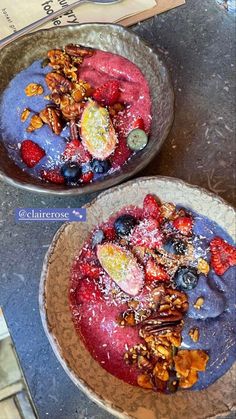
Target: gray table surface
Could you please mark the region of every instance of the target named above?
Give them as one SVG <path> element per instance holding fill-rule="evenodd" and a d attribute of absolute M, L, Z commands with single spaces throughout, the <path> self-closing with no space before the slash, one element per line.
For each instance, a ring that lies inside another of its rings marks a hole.
<path fill-rule="evenodd" d="M 235 23 L 232 16 L 227 15 L 213 0 L 187 0 L 186 5 L 137 25 L 132 29 L 160 53 L 166 62 L 171 73 L 176 96 L 174 125 L 160 153 L 140 175 L 163 175 L 174 176 L 216 192 L 230 203 L 235 204 L 235 128 L 235 32 Z M 1 263 L 0 278 L 0 304 L 3 308 L 40 419 L 81 418 L 107 419 L 113 417 L 94 404 L 74 386 L 60 366 L 53 353 L 42 328 L 38 306 L 38 287 L 43 259 L 54 234 L 59 227 L 59 223 L 26 223 L 15 224 L 13 216 L 14 207 L 78 207 L 92 199 L 95 195 L 82 198 L 56 198 L 22 191 L 0 183 L 0 257 Z"/>

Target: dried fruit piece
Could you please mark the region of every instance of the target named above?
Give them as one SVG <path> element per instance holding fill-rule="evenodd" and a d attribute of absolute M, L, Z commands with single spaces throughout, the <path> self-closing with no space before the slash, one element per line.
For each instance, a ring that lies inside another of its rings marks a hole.
<path fill-rule="evenodd" d="M 33 115 L 30 121 L 30 123 L 26 130 L 28 132 L 32 132 L 42 127 L 43 126 L 43 122 L 39 115 Z"/>
<path fill-rule="evenodd" d="M 189 235 L 192 230 L 193 222 L 192 218 L 188 217 L 177 217 L 173 222 L 173 227 L 177 230 L 182 234 L 185 235 Z"/>
<path fill-rule="evenodd" d="M 145 276 L 147 281 L 167 281 L 170 279 L 169 275 L 166 271 L 161 265 L 157 265 L 152 259 L 149 259 L 146 265 L 146 274 Z"/>
<path fill-rule="evenodd" d="M 44 123 L 48 124 L 52 131 L 57 135 L 59 135 L 61 132 L 63 127 L 61 119 L 61 115 L 60 110 L 53 108 L 55 107 L 49 107 L 48 105 L 48 107 L 41 111 L 39 115 L 40 115 L 40 117 Z"/>
<path fill-rule="evenodd" d="M 197 270 L 198 268 L 198 273 L 201 273 L 207 275 L 209 273 L 210 269 L 210 267 L 207 261 L 201 258 L 198 261 Z"/>
<path fill-rule="evenodd" d="M 43 94 L 44 90 L 42 86 L 40 84 L 34 83 L 29 83 L 25 89 L 25 94 L 30 97 L 33 96 L 35 96 Z"/>
<path fill-rule="evenodd" d="M 25 108 L 21 114 L 21 121 L 24 122 L 26 121 L 29 116 L 31 112 L 28 108 Z"/>
<path fill-rule="evenodd" d="M 156 199 L 154 195 L 149 194 L 148 193 L 144 199 L 143 206 L 143 217 L 146 218 L 154 218 L 158 219 L 160 215 L 160 206 Z"/>
<path fill-rule="evenodd" d="M 210 243 L 211 257 L 211 265 L 217 275 L 222 275 L 231 267 L 236 265 L 236 248 L 228 243 L 226 241 L 219 237 L 215 237 Z"/>
<path fill-rule="evenodd" d="M 198 342 L 199 338 L 199 329 L 197 328 L 191 328 L 189 331 L 189 335 L 193 341 L 193 342 L 197 343 L 195 342 Z"/>
<path fill-rule="evenodd" d="M 64 184 L 65 182 L 64 178 L 61 174 L 59 169 L 54 169 L 50 170 L 42 170 L 41 172 L 41 176 L 43 179 L 52 183 L 59 184 Z"/>
<path fill-rule="evenodd" d="M 69 80 L 59 73 L 51 72 L 52 73 L 48 73 L 45 77 L 45 80 L 48 87 L 52 92 L 61 93 L 65 93 L 69 92 L 72 88 L 72 84 Z"/>
<path fill-rule="evenodd" d="M 97 256 L 102 267 L 117 284 L 123 291 L 130 295 L 134 296 L 138 294 L 141 290 L 143 286 L 144 280 L 144 273 L 142 267 L 138 263 L 134 256 L 130 252 L 126 251 L 121 247 L 115 244 L 107 243 L 108 244 L 98 245 L 97 250 Z"/>
<path fill-rule="evenodd" d="M 86 105 L 82 115 L 81 122 L 81 132 L 82 142 L 85 147 L 93 157 L 99 159 L 104 160 L 110 156 L 113 152 L 116 146 L 117 140 L 116 134 L 107 109 L 97 105 L 97 104 L 93 101 Z"/>
<path fill-rule="evenodd" d="M 114 80 L 110 80 L 101 86 L 97 88 L 93 94 L 93 99 L 100 104 L 106 106 L 110 106 L 114 104 L 119 101 L 118 100 L 120 95 L 120 86 L 118 81 Z"/>
<path fill-rule="evenodd" d="M 199 297 L 196 301 L 194 305 L 194 308 L 200 310 L 204 303 L 204 299 L 203 297 Z"/>
<path fill-rule="evenodd" d="M 37 144 L 34 142 L 30 140 L 24 140 L 21 144 L 21 150 L 20 148 L 21 157 L 24 163 L 30 168 L 34 167 L 45 155 L 46 154 L 44 150 Z"/>

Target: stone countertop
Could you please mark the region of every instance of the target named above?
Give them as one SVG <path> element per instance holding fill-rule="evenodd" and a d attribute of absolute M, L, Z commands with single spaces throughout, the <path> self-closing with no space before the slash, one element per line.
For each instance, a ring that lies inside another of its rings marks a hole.
<path fill-rule="evenodd" d="M 177 177 L 196 185 L 202 186 L 220 195 L 232 204 L 236 204 L 235 189 L 235 103 L 235 23 L 232 17 L 219 7 L 214 0 L 187 0 L 186 5 L 137 25 L 132 29 L 161 54 L 171 72 L 176 97 L 175 108 L 175 121 L 171 131 L 160 153 L 140 175 L 164 175 Z M 93 403 L 75 387 L 64 372 L 54 355 L 42 328 L 38 306 L 38 287 L 43 259 L 54 234 L 61 224 L 55 223 L 14 223 L 13 211 L 17 207 L 80 207 L 96 195 L 80 198 L 56 198 L 22 191 L 1 183 L 0 188 L 0 243 L 1 276 L 0 283 L 0 304 L 3 308 L 32 396 L 41 419 L 67 419 L 80 418 L 107 419 L 112 417 Z"/>

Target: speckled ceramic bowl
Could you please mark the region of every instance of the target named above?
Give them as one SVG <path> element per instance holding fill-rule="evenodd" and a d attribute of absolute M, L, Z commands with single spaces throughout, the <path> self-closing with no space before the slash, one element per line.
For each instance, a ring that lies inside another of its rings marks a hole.
<path fill-rule="evenodd" d="M 41 278 L 39 303 L 43 325 L 48 338 L 57 357 L 68 375 L 77 386 L 91 399 L 119 418 L 154 419 L 173 419 L 192 418 L 197 419 L 221 417 L 230 413 L 235 405 L 235 382 L 236 364 L 221 378 L 205 390 L 196 392 L 179 392 L 170 396 L 159 394 L 128 385 L 106 372 L 91 356 L 83 344 L 75 330 L 70 313 L 68 298 L 68 291 L 70 272 L 75 253 L 79 251 L 91 230 L 98 224 L 108 219 L 111 214 L 130 204 L 141 206 L 145 195 L 152 192 L 165 201 L 172 201 L 186 206 L 215 221 L 230 235 L 235 239 L 235 211 L 221 199 L 204 190 L 184 183 L 176 179 L 160 177 L 138 179 L 104 192 L 87 207 L 87 223 L 68 223 L 61 227 L 54 238 L 45 259 Z"/>
<path fill-rule="evenodd" d="M 152 97 L 152 110 L 153 118 L 150 139 L 147 147 L 135 156 L 117 172 L 101 180 L 80 188 L 72 188 L 65 186 L 49 184 L 31 177 L 19 169 L 8 156 L 0 140 L 0 178 L 15 186 L 34 191 L 60 195 L 80 195 L 105 189 L 119 183 L 133 175 L 145 167 L 159 150 L 169 132 L 173 119 L 173 107 L 174 97 L 167 69 L 156 54 L 146 45 L 140 39 L 137 35 L 119 25 L 101 24 L 84 24 L 38 31 L 28 35 L 0 50 L 1 77 L 0 82 L 0 95 L 17 72 L 27 67 L 35 60 L 43 58 L 50 48 L 61 47 L 69 43 L 79 43 L 96 48 L 119 54 L 129 59 L 141 69 L 149 83 Z"/>

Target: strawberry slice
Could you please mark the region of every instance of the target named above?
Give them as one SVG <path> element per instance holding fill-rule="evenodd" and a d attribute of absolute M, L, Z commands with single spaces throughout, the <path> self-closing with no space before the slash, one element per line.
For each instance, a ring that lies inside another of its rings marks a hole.
<path fill-rule="evenodd" d="M 119 82 L 115 80 L 111 80 L 96 89 L 92 96 L 95 101 L 102 105 L 109 106 L 113 105 L 113 104 L 117 103 L 120 95 L 120 89 Z"/>
<path fill-rule="evenodd" d="M 122 166 L 128 159 L 131 156 L 132 152 L 129 148 L 127 144 L 126 138 L 120 135 L 119 136 L 119 141 L 114 153 L 111 157 L 112 167 L 114 168 L 118 168 Z"/>
<path fill-rule="evenodd" d="M 148 194 L 145 198 L 143 204 L 143 214 L 144 218 L 153 218 L 158 219 L 160 215 L 160 206 L 156 199 L 155 199 L 154 195 Z"/>
<path fill-rule="evenodd" d="M 154 260 L 150 259 L 149 259 L 146 265 L 146 280 L 150 282 L 155 281 L 167 281 L 170 279 L 169 275 L 161 265 L 156 264 Z"/>
<path fill-rule="evenodd" d="M 112 241 L 116 239 L 116 232 L 114 228 L 114 227 L 107 225 L 106 224 L 103 228 L 103 231 L 105 235 L 105 238 L 110 241 Z"/>
<path fill-rule="evenodd" d="M 44 170 L 41 171 L 41 176 L 43 179 L 52 183 L 59 184 L 63 184 L 65 183 L 65 179 L 64 178 L 61 174 L 59 169 L 53 169 L 48 171 Z"/>
<path fill-rule="evenodd" d="M 81 178 L 80 178 L 83 183 L 87 183 L 91 182 L 92 178 L 93 180 L 94 175 L 92 171 L 88 171 L 88 172 L 82 174 Z"/>
<path fill-rule="evenodd" d="M 81 163 L 86 163 L 90 161 L 91 160 L 91 156 L 88 151 L 87 151 L 79 140 L 73 140 L 68 143 L 67 144 L 63 154 L 63 158 L 66 160 L 72 160 Z"/>
<path fill-rule="evenodd" d="M 132 125 L 132 129 L 140 129 L 144 131 L 145 131 L 145 126 L 144 121 L 142 117 L 137 117 L 139 118 L 135 119 Z"/>
<path fill-rule="evenodd" d="M 92 302 L 96 302 L 101 299 L 101 293 L 97 286 L 95 282 L 83 279 L 84 280 L 81 280 L 76 290 L 76 295 L 75 297 L 78 304 L 88 303 Z"/>
<path fill-rule="evenodd" d="M 231 267 L 236 265 L 236 248 L 228 243 L 226 241 L 219 237 L 215 237 L 210 243 L 211 257 L 211 265 L 217 275 L 222 275 Z"/>
<path fill-rule="evenodd" d="M 173 227 L 177 230 L 183 235 L 188 235 L 191 233 L 193 225 L 193 221 L 191 217 L 182 216 L 184 217 L 179 217 L 174 220 L 173 223 Z"/>
<path fill-rule="evenodd" d="M 141 290 L 143 286 L 144 280 L 144 274 L 143 269 L 138 263 L 136 259 L 132 253 L 123 249 L 123 248 L 117 245 L 110 243 L 99 245 L 97 247 L 97 253 L 98 259 L 100 263 L 103 268 L 115 283 L 126 293 L 133 296 L 137 295 Z"/>
<path fill-rule="evenodd" d="M 39 163 L 39 162 L 46 154 L 44 150 L 37 144 L 34 142 L 30 140 L 24 140 L 21 144 L 21 149 L 20 151 L 23 162 L 30 168 L 32 168 Z"/>
<path fill-rule="evenodd" d="M 150 218 L 142 221 L 135 227 L 130 237 L 130 244 L 134 246 L 143 246 L 150 249 L 154 249 L 160 247 L 162 244 L 162 234 L 159 228 L 159 224 L 158 221 L 152 218 Z"/>

